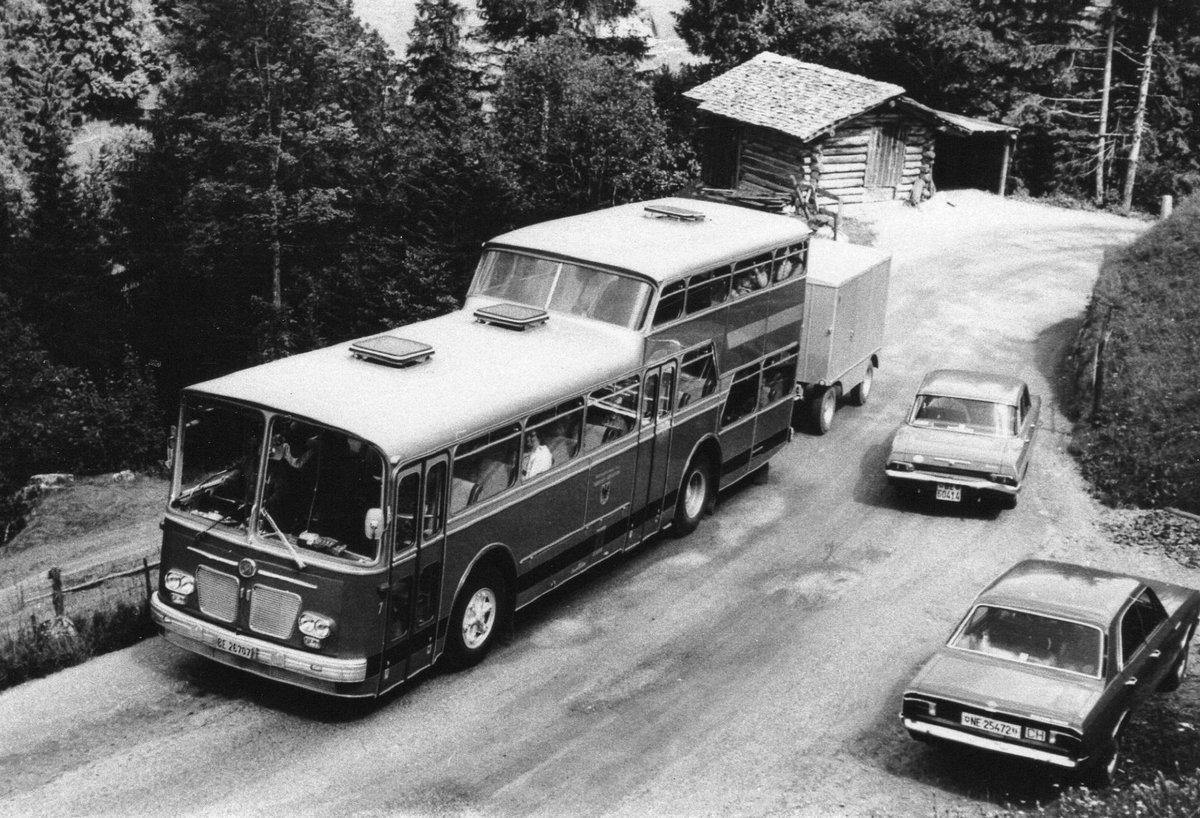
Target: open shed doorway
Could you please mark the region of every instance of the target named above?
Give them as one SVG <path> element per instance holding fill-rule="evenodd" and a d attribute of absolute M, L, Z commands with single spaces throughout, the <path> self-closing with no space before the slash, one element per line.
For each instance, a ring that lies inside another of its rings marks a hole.
<path fill-rule="evenodd" d="M 1006 173 L 1006 148 L 1010 138 L 1007 133 L 963 134 L 942 131 L 936 137 L 936 159 L 933 170 L 934 182 L 938 190 L 972 188 L 1003 194 L 999 187 Z"/>

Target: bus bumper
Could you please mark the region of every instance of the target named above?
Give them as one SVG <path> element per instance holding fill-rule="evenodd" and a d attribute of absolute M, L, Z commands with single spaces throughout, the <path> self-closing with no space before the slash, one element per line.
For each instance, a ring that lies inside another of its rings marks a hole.
<path fill-rule="evenodd" d="M 228 665 L 261 675 L 327 693 L 335 693 L 334 685 L 361 683 L 367 678 L 367 658 L 344 659 L 309 653 L 229 631 L 166 605 L 155 592 L 150 599 L 151 616 L 166 640 L 179 647 Z"/>

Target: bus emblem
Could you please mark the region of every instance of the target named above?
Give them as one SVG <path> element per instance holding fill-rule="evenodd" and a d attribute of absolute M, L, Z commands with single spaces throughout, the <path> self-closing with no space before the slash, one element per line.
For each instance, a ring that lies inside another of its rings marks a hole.
<path fill-rule="evenodd" d="M 600 488 L 599 500 L 602 505 L 606 504 L 609 500 L 611 491 L 611 483 L 605 482 Z"/>
<path fill-rule="evenodd" d="M 247 558 L 240 560 L 238 567 L 238 573 L 244 578 L 248 579 L 254 576 L 257 571 L 257 566 L 254 560 Z"/>

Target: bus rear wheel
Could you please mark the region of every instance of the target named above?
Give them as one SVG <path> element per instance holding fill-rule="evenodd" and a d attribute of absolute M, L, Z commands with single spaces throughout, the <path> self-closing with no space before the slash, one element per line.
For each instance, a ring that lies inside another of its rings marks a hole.
<path fill-rule="evenodd" d="M 479 663 L 491 650 L 500 632 L 500 619 L 506 608 L 507 590 L 504 578 L 494 568 L 486 567 L 473 572 L 459 594 L 453 609 L 447 639 L 447 656 L 453 669 L 464 669 Z"/>
<path fill-rule="evenodd" d="M 711 505 L 713 488 L 711 474 L 707 458 L 699 456 L 692 460 L 685 472 L 681 484 L 674 515 L 672 529 L 676 536 L 682 536 L 690 533 L 697 528 L 705 512 Z"/>
<path fill-rule="evenodd" d="M 811 431 L 818 435 L 822 435 L 828 432 L 832 426 L 838 399 L 838 390 L 836 386 L 822 387 L 812 398 L 809 405 Z"/>

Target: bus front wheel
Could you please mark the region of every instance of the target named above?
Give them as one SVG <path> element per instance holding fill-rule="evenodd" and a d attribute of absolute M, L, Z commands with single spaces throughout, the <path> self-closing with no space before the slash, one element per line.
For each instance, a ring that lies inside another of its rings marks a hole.
<path fill-rule="evenodd" d="M 711 505 L 713 488 L 711 474 L 707 458 L 701 456 L 694 459 L 689 465 L 682 480 L 673 521 L 673 531 L 679 537 L 695 531 L 705 512 Z"/>
<path fill-rule="evenodd" d="M 505 608 L 507 590 L 505 582 L 500 573 L 493 568 L 486 567 L 472 573 L 459 595 L 452 612 L 450 632 L 447 637 L 447 654 L 451 664 L 456 669 L 463 669 L 479 663 L 492 648 L 500 632 L 500 618 Z"/>

